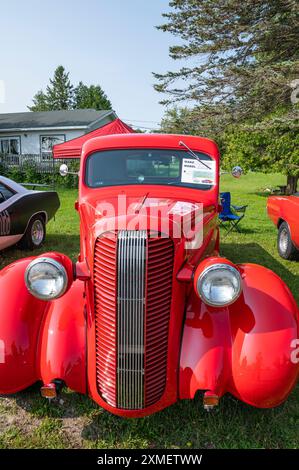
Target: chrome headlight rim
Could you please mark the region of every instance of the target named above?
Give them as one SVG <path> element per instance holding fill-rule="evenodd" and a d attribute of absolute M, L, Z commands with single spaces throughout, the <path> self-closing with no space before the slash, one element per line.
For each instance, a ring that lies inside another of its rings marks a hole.
<path fill-rule="evenodd" d="M 68 277 L 67 272 L 63 264 L 50 257 L 40 257 L 30 262 L 26 269 L 25 274 L 25 283 L 28 290 L 34 297 L 40 300 L 48 301 L 57 299 L 61 297 L 66 292 L 68 285 Z M 57 294 L 53 296 L 46 295 L 40 294 L 33 290 L 30 284 L 29 279 L 30 270 L 35 266 L 42 263 L 47 263 L 55 267 L 63 277 L 63 289 Z"/>
<path fill-rule="evenodd" d="M 205 268 L 198 277 L 196 283 L 196 289 L 199 296 L 205 304 L 217 308 L 226 307 L 231 305 L 236 302 L 236 301 L 240 296 L 242 292 L 242 280 L 241 275 L 238 269 L 230 264 L 222 263 L 216 263 Z M 206 275 L 213 271 L 220 270 L 224 269 L 235 275 L 238 281 L 238 288 L 234 296 L 231 301 L 225 302 L 212 302 L 206 297 L 201 288 L 201 284 Z"/>

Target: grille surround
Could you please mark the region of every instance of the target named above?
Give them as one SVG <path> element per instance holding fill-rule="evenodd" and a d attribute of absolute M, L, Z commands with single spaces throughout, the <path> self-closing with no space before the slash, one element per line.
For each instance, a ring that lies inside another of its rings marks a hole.
<path fill-rule="evenodd" d="M 94 266 L 95 314 L 97 386 L 100 395 L 110 406 L 130 410 L 140 410 L 157 402 L 162 396 L 166 387 L 168 346 L 174 259 L 174 245 L 172 239 L 141 231 L 106 232 L 96 240 Z"/>

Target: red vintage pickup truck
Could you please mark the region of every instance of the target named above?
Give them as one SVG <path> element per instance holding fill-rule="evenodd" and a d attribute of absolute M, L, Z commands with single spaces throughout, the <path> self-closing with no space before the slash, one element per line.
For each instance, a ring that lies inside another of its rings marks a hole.
<path fill-rule="evenodd" d="M 17 261 L 0 272 L 0 394 L 13 394 L 40 380 L 43 384 L 40 392 L 47 398 L 55 396 L 63 385 L 89 396 L 105 409 L 122 417 L 140 417 L 159 411 L 181 399 L 193 399 L 198 391 L 202 391 L 204 407 L 208 410 L 216 406 L 226 392 L 253 406 L 267 408 L 282 404 L 296 384 L 299 370 L 298 349 L 298 307 L 288 287 L 275 273 L 262 266 L 249 263 L 236 264 L 220 255 L 219 224 L 219 150 L 213 141 L 199 137 L 170 135 L 127 134 L 90 139 L 83 147 L 79 180 L 79 197 L 76 206 L 80 216 L 80 255 L 76 264 L 64 254 L 53 252 Z"/>
<path fill-rule="evenodd" d="M 267 207 L 268 215 L 278 229 L 278 234 L 277 245 L 279 254 L 282 258 L 290 260 L 299 258 L 299 193 L 289 196 L 271 196 L 268 200 Z"/>

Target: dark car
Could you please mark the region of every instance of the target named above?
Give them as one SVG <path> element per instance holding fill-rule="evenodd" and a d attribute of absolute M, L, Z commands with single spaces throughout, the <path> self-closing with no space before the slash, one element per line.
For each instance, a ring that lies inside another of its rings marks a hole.
<path fill-rule="evenodd" d="M 0 250 L 12 245 L 18 243 L 21 248 L 28 249 L 32 249 L 39 248 L 43 243 L 45 239 L 47 222 L 54 217 L 60 205 L 58 194 L 53 191 L 46 191 L 28 190 L 23 186 L 5 177 L 0 176 Z"/>

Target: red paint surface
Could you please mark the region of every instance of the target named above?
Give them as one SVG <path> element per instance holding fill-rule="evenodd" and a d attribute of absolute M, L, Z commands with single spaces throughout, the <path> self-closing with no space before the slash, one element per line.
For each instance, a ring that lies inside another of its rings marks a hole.
<path fill-rule="evenodd" d="M 294 244 L 299 251 L 299 196 L 272 196 L 268 198 L 267 207 L 268 214 L 272 221 L 277 226 L 283 221 L 287 222 L 291 233 L 291 237 Z"/>

